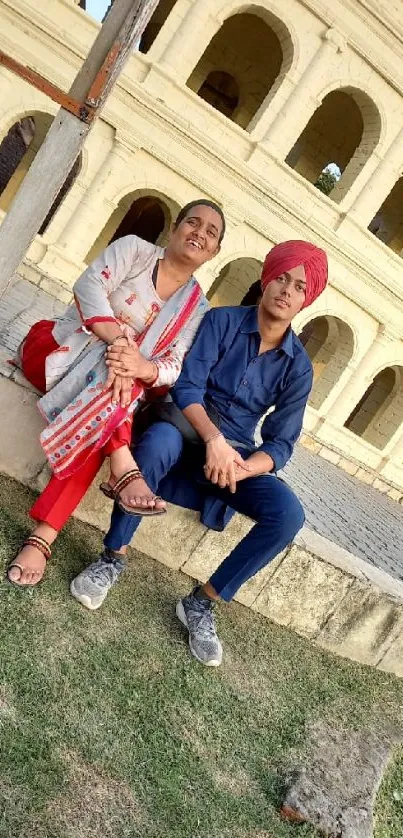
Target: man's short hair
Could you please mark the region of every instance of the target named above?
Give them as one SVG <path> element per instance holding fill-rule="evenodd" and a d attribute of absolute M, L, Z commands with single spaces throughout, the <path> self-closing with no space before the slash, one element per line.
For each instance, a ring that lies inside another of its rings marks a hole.
<path fill-rule="evenodd" d="M 242 306 L 254 306 L 259 304 L 261 300 L 262 294 L 261 281 L 257 279 L 250 287 L 244 296 L 240 304 Z"/>

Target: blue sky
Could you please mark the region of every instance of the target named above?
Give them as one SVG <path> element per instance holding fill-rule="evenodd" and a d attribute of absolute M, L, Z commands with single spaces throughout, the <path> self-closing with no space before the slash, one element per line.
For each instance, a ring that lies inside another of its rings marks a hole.
<path fill-rule="evenodd" d="M 103 17 L 107 8 L 109 5 L 109 0 L 87 0 L 86 7 L 87 5 L 87 12 L 95 18 L 100 21 Z"/>

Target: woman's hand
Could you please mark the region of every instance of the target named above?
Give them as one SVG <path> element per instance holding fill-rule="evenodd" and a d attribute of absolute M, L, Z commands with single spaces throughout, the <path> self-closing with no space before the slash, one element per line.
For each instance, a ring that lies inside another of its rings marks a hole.
<path fill-rule="evenodd" d="M 131 394 L 133 383 L 133 378 L 123 377 L 114 372 L 111 367 L 109 370 L 107 379 L 103 387 L 103 391 L 110 389 L 112 389 L 112 404 L 120 404 L 121 407 L 126 407 L 130 405 L 131 401 Z"/>
<path fill-rule="evenodd" d="M 116 404 L 120 404 L 121 407 L 127 407 L 131 404 L 132 379 L 127 378 L 123 378 L 120 376 L 115 374 L 112 386 L 112 403 Z"/>
<path fill-rule="evenodd" d="M 108 347 L 106 363 L 109 369 L 108 381 L 111 372 L 117 374 L 123 378 L 140 379 L 147 382 L 156 378 L 156 369 L 154 364 L 142 356 L 136 343 L 129 346 L 120 343 L 119 341 Z"/>
<path fill-rule="evenodd" d="M 112 403 L 118 404 L 122 407 L 126 407 L 130 405 L 131 401 L 131 394 L 133 383 L 133 377 L 129 376 L 121 376 L 113 366 L 109 365 L 107 359 L 106 361 L 109 367 L 107 378 L 103 387 L 103 392 L 112 388 Z M 124 335 L 120 335 L 107 349 L 112 349 L 116 347 L 116 352 L 120 353 L 124 350 L 129 348 L 128 340 Z"/>
<path fill-rule="evenodd" d="M 232 446 L 228 444 L 223 436 L 220 435 L 215 438 L 206 444 L 206 462 L 204 469 L 206 477 L 214 484 L 218 484 L 220 488 L 224 488 L 228 486 L 231 493 L 235 493 L 236 489 L 237 471 L 245 472 L 246 477 L 249 467 L 242 457 Z"/>

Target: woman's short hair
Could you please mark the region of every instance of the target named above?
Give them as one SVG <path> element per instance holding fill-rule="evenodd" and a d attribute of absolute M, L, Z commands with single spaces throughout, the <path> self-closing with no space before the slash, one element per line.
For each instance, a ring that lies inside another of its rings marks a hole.
<path fill-rule="evenodd" d="M 191 210 L 199 206 L 206 206 L 212 208 L 220 216 L 222 223 L 222 230 L 219 236 L 219 245 L 222 242 L 226 228 L 226 223 L 223 211 L 215 202 L 204 199 L 200 199 L 191 202 L 181 208 L 174 224 L 178 226 L 189 214 Z"/>

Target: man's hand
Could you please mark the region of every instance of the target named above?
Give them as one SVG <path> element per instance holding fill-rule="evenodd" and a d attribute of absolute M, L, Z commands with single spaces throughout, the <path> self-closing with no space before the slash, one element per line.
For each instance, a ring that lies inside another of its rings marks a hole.
<path fill-rule="evenodd" d="M 246 463 L 250 469 L 247 473 L 244 468 L 240 468 L 237 464 L 235 467 L 235 474 L 237 483 L 249 477 L 255 477 L 266 474 L 272 473 L 275 469 L 275 465 L 271 456 L 262 451 L 256 451 L 249 455 Z"/>
<path fill-rule="evenodd" d="M 248 477 L 249 467 L 240 454 L 226 442 L 224 437 L 220 435 L 206 444 L 206 463 L 204 467 L 205 475 L 212 483 L 217 484 L 222 488 L 228 486 L 231 493 L 235 493 L 236 489 L 236 469 L 245 473 L 245 477 Z"/>

